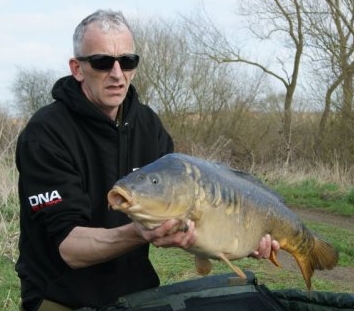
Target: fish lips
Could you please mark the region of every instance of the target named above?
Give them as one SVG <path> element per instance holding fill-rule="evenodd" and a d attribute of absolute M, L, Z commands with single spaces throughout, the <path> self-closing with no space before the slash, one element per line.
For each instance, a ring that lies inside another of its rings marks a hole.
<path fill-rule="evenodd" d="M 114 186 L 112 190 L 109 191 L 108 196 L 109 208 L 113 210 L 118 210 L 126 214 L 134 221 L 140 222 L 146 229 L 154 229 L 162 224 L 163 220 L 157 219 L 154 215 L 150 215 L 146 213 L 140 204 L 134 200 L 132 193 L 127 189 L 121 186 Z"/>
<path fill-rule="evenodd" d="M 115 186 L 110 190 L 108 194 L 108 198 L 109 206 L 112 210 L 118 210 L 125 211 L 132 207 L 136 204 L 130 191 L 120 186 Z"/>

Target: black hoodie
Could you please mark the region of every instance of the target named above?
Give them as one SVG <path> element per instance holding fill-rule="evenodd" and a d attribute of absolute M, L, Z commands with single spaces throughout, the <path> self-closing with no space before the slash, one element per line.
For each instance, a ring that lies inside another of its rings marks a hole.
<path fill-rule="evenodd" d="M 73 308 L 88 306 L 98 307 L 114 302 L 119 296 L 159 285 L 159 280 L 148 258 L 148 244 L 116 259 L 86 268 L 72 269 L 66 265 L 59 254 L 58 246 L 71 230 L 76 226 L 113 228 L 130 222 L 126 215 L 108 209 L 107 194 L 116 180 L 137 168 L 147 164 L 168 153 L 173 152 L 173 143 L 157 115 L 147 106 L 140 103 L 135 90 L 131 85 L 124 103 L 122 124 L 117 124 L 103 113 L 83 95 L 79 83 L 70 75 L 59 80 L 52 89 L 55 102 L 37 111 L 19 137 L 17 145 L 16 162 L 19 173 L 20 223 L 21 231 L 19 245 L 20 254 L 16 267 L 21 283 L 21 294 L 24 304 L 32 308 L 43 299 L 49 299 Z"/>

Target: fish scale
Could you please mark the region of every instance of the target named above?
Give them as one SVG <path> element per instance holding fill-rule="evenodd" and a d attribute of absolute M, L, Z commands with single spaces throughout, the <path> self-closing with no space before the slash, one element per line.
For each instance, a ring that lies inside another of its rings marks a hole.
<path fill-rule="evenodd" d="M 273 190 L 268 187 L 253 175 L 221 164 L 179 153 L 173 153 L 164 156 L 118 180 L 108 194 L 108 200 L 112 209 L 124 212 L 134 221 L 139 223 L 151 230 L 168 219 L 174 218 L 186 223 L 189 219 L 193 221 L 198 234 L 196 242 L 186 250 L 195 255 L 196 270 L 203 275 L 210 273 L 212 266 L 209 259 L 222 260 L 241 277 L 245 277 L 244 272 L 231 262 L 247 256 L 255 250 L 263 236 L 269 232 L 279 243 L 281 248 L 291 254 L 298 264 L 308 289 L 311 289 L 311 280 L 315 269 L 331 269 L 338 263 L 338 253 L 332 245 L 312 233 L 290 209 L 284 204 L 284 200 Z M 271 262 L 278 266 L 276 254 L 273 250 L 270 257 Z M 181 225 L 181 231 L 187 228 Z"/>

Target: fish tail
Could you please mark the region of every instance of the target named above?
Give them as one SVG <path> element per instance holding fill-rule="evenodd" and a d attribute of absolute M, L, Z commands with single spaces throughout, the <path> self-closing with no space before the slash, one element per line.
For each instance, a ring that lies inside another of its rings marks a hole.
<path fill-rule="evenodd" d="M 311 277 L 313 276 L 314 270 L 318 270 L 331 269 L 337 264 L 338 260 L 338 253 L 332 245 L 318 237 L 314 236 L 314 242 L 313 247 L 309 254 L 303 254 L 295 253 L 293 254 L 299 266 L 308 289 L 311 290 Z"/>

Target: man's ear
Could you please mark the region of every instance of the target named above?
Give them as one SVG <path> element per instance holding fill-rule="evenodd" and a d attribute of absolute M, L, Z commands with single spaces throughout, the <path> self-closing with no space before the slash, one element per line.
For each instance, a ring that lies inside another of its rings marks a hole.
<path fill-rule="evenodd" d="M 71 72 L 74 77 L 78 82 L 82 82 L 83 80 L 82 70 L 80 62 L 75 58 L 71 58 L 69 61 L 69 65 Z"/>

